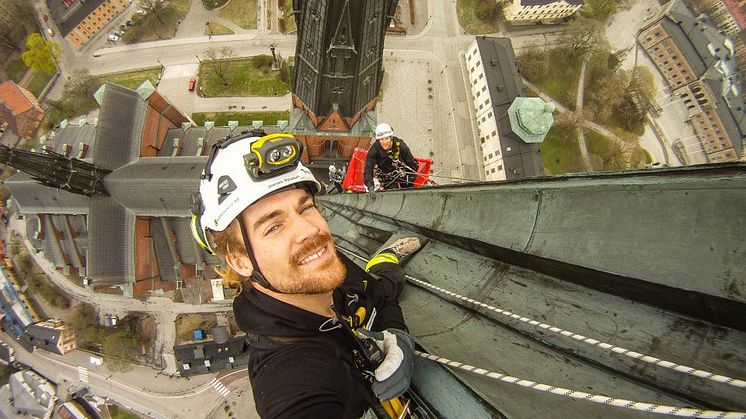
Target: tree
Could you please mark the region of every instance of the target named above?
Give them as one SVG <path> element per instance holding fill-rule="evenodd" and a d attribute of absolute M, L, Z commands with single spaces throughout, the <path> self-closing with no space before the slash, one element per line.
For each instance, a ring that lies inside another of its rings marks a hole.
<path fill-rule="evenodd" d="M 82 70 L 75 70 L 72 75 L 68 79 L 64 87 L 64 98 L 74 106 L 86 105 L 94 100 L 93 96 L 98 87 L 98 84 L 95 78 L 91 76 L 87 69 Z"/>
<path fill-rule="evenodd" d="M 163 15 L 165 8 L 164 4 L 158 0 L 140 0 L 139 3 L 143 9 L 147 10 L 155 16 L 162 24 L 166 24 Z"/>
<path fill-rule="evenodd" d="M 229 82 L 226 74 L 228 66 L 229 60 L 232 57 L 236 55 L 232 48 L 225 46 L 222 47 L 211 47 L 206 50 L 205 54 L 208 58 L 206 62 L 210 69 L 212 69 L 216 76 L 220 78 L 224 86 L 228 86 Z"/>
<path fill-rule="evenodd" d="M 35 70 L 43 72 L 50 75 L 56 73 L 55 56 L 60 53 L 60 48 L 54 41 L 45 41 L 39 33 L 33 33 L 28 38 L 26 42 L 26 50 L 22 55 L 23 62 L 29 67 Z"/>
<path fill-rule="evenodd" d="M 567 30 L 561 39 L 561 44 L 566 46 L 568 53 L 570 59 L 584 58 L 593 52 L 605 49 L 608 43 L 606 40 L 604 32 L 604 25 L 598 21 L 580 16 L 569 24 Z"/>
<path fill-rule="evenodd" d="M 519 57 L 519 64 L 522 75 L 530 81 L 535 81 L 545 76 L 548 66 L 548 55 L 546 51 L 535 45 L 529 45 Z"/>

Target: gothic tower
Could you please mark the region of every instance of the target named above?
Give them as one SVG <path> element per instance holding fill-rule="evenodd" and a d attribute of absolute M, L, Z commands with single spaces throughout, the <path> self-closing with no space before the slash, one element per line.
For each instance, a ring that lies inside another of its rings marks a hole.
<path fill-rule="evenodd" d="M 293 5 L 298 28 L 298 34 L 293 81 L 293 111 L 291 115 L 291 131 L 307 144 L 304 160 L 308 162 L 338 159 L 351 156 L 354 147 L 367 148 L 376 123 L 375 108 L 383 77 L 382 58 L 385 32 L 388 27 L 398 0 L 294 0 Z"/>
<path fill-rule="evenodd" d="M 111 171 L 99 168 L 90 163 L 74 158 L 67 157 L 49 150 L 44 153 L 40 153 L 10 148 L 4 145 L 0 145 L 0 163 L 6 164 L 31 175 L 33 179 L 44 185 L 82 195 L 90 196 L 98 194 L 108 195 L 103 183 L 103 178 Z"/>

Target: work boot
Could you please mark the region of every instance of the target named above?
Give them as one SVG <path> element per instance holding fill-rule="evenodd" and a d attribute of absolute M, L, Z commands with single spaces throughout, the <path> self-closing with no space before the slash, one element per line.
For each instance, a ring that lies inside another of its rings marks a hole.
<path fill-rule="evenodd" d="M 369 271 L 371 267 L 381 263 L 393 263 L 402 266 L 420 249 L 426 240 L 415 236 L 407 236 L 396 239 L 393 237 L 378 250 L 371 258 L 366 267 L 366 271 Z M 395 241 L 391 242 L 392 238 Z"/>

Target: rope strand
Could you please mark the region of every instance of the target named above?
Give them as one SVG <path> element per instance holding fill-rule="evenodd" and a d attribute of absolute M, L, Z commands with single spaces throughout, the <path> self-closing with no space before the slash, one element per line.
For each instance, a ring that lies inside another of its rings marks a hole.
<path fill-rule="evenodd" d="M 740 388 L 746 388 L 746 381 L 698 369 L 664 360 L 591 338 L 548 324 L 537 321 L 459 294 L 442 288 L 411 276 L 405 275 L 408 281 L 421 288 L 426 288 L 460 301 L 459 305 L 468 306 L 480 311 L 487 310 L 518 321 L 529 324 L 537 328 L 548 331 L 603 350 L 628 357 L 632 359 L 669 369 L 681 373 Z M 366 262 L 366 259 L 346 249 L 339 247 L 338 248 Z"/>

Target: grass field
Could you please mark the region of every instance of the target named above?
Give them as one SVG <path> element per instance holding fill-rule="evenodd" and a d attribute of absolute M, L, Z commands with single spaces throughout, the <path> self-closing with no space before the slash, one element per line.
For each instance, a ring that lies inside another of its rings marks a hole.
<path fill-rule="evenodd" d="M 155 86 L 161 70 L 161 67 L 151 67 L 132 71 L 106 74 L 95 77 L 97 84 L 102 84 L 107 81 L 110 81 L 117 84 L 131 89 L 135 89 L 141 85 L 145 80 L 149 80 Z"/>
<path fill-rule="evenodd" d="M 151 12 L 143 16 L 136 15 L 134 19 L 134 26 L 127 32 L 123 36 L 122 41 L 127 44 L 164 39 L 170 39 L 174 37 L 178 23 L 181 20 L 185 17 L 189 10 L 191 0 L 169 0 L 163 10 L 156 15 L 156 13 Z"/>
<path fill-rule="evenodd" d="M 227 5 L 218 11 L 220 17 L 231 21 L 244 29 L 256 29 L 257 25 L 257 0 L 231 0 Z"/>
<path fill-rule="evenodd" d="M 44 89 L 51 79 L 53 75 L 48 75 L 42 72 L 34 71 L 24 87 L 34 94 L 34 96 L 38 98 Z"/>
<path fill-rule="evenodd" d="M 192 120 L 198 125 L 202 126 L 206 120 L 215 121 L 216 126 L 227 126 L 228 121 L 238 121 L 239 125 L 250 126 L 254 120 L 261 120 L 266 125 L 275 125 L 280 120 L 289 120 L 289 111 L 283 112 L 270 112 L 228 112 L 206 113 L 196 113 L 192 114 Z"/>
<path fill-rule="evenodd" d="M 108 405 L 109 412 L 112 419 L 141 419 L 141 416 L 119 407 L 115 405 Z"/>
<path fill-rule="evenodd" d="M 540 146 L 544 166 L 549 175 L 554 175 L 582 171 L 582 159 L 579 146 L 577 142 L 577 133 L 573 126 L 566 124 L 559 124 L 552 127 L 544 141 Z"/>
<path fill-rule="evenodd" d="M 209 28 L 210 29 L 206 28 L 206 34 L 215 36 L 224 35 L 234 34 L 234 31 L 227 27 L 219 23 L 213 22 L 209 22 Z"/>
<path fill-rule="evenodd" d="M 547 52 L 546 70 L 544 74 L 530 81 L 543 91 L 559 101 L 568 108 L 574 110 L 581 64 L 566 59 L 561 49 L 554 49 Z"/>
<path fill-rule="evenodd" d="M 279 14 L 278 25 L 279 23 L 279 31 L 286 34 L 293 32 L 297 29 L 295 19 L 292 13 L 292 0 L 278 0 Z"/>
<path fill-rule="evenodd" d="M 470 34 L 482 34 L 495 33 L 499 31 L 498 20 L 500 19 L 497 5 L 495 0 L 457 0 L 457 13 L 459 22 L 466 32 Z"/>
<path fill-rule="evenodd" d="M 290 91 L 290 83 L 282 80 L 280 71 L 274 71 L 270 70 L 271 56 L 255 56 L 250 58 L 230 60 L 227 64 L 226 76 L 230 83 L 226 87 L 208 63 L 204 62 L 200 65 L 199 74 L 199 82 L 205 97 L 245 96 L 265 96 L 284 95 Z"/>
<path fill-rule="evenodd" d="M 9 78 L 15 82 L 18 83 L 24 75 L 28 69 L 21 59 L 16 59 L 11 61 L 7 68 L 6 72 L 7 72 Z"/>

